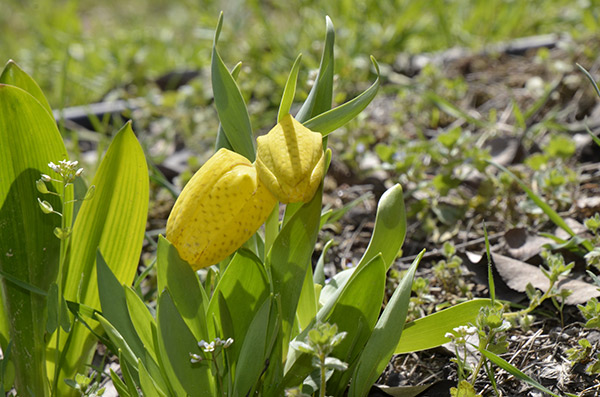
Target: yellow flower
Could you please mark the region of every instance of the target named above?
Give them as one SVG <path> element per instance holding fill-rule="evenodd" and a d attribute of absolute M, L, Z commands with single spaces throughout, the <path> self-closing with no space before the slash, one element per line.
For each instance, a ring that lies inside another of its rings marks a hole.
<path fill-rule="evenodd" d="M 277 201 L 258 177 L 255 166 L 244 157 L 226 149 L 221 149 L 205 163 L 184 188 L 175 204 L 167 222 L 166 237 L 177 249 L 181 257 L 193 266 L 195 270 L 218 263 L 232 253 L 248 240 L 265 221 Z"/>
<path fill-rule="evenodd" d="M 308 202 L 314 195 L 323 177 L 325 163 L 322 145 L 322 134 L 314 132 L 305 127 L 288 114 L 266 135 L 257 138 L 257 153 L 256 166 L 259 177 L 278 200 L 283 203 Z"/>

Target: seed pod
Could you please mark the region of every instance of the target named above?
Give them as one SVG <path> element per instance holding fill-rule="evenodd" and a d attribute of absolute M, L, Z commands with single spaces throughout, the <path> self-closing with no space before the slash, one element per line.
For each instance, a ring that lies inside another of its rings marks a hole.
<path fill-rule="evenodd" d="M 258 177 L 255 166 L 244 157 L 226 149 L 219 149 L 201 168 L 186 185 L 176 202 L 167 222 L 166 237 L 177 249 L 181 257 L 189 263 L 195 270 L 218 263 L 232 253 L 248 240 L 265 221 L 277 201 Z"/>
<path fill-rule="evenodd" d="M 256 166 L 259 177 L 278 200 L 283 203 L 306 202 L 310 201 L 314 195 L 324 175 L 324 154 L 322 146 L 322 134 L 314 132 L 305 127 L 288 114 L 267 134 L 257 139 L 257 155 Z"/>

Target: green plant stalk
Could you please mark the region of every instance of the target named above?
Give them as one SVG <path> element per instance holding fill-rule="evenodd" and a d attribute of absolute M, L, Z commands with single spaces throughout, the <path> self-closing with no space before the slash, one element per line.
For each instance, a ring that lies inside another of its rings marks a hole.
<path fill-rule="evenodd" d="M 530 303 L 528 307 L 517 312 L 504 313 L 503 316 L 507 319 L 513 318 L 528 314 L 534 310 L 538 307 L 547 299 L 552 296 L 552 290 L 557 280 L 550 280 L 550 284 L 548 288 L 544 294 L 540 298 L 537 304 Z"/>
<path fill-rule="evenodd" d="M 325 360 L 326 356 L 324 352 L 321 352 L 319 356 L 320 362 L 320 397 L 326 397 L 326 371 Z"/>
<path fill-rule="evenodd" d="M 473 372 L 470 384 L 474 387 L 479 372 L 484 364 L 486 359 L 484 355 L 482 354 L 474 371 Z M 480 342 L 480 346 L 479 349 L 481 350 L 486 348 L 493 339 L 495 332 L 494 330 L 490 330 L 490 332 L 486 339 L 484 343 Z M 466 360 L 466 355 L 465 358 Z"/>
<path fill-rule="evenodd" d="M 61 195 L 61 201 L 63 205 L 61 219 L 61 228 L 63 232 L 69 230 L 65 238 L 61 239 L 60 243 L 59 260 L 59 265 L 57 278 L 59 306 L 58 313 L 59 318 L 58 327 L 56 331 L 55 358 L 57 364 L 55 368 L 51 392 L 51 395 L 54 396 L 58 389 L 59 377 L 62 365 L 60 343 L 60 329 L 62 312 L 63 288 L 62 289 L 63 270 L 66 265 L 67 255 L 71 234 L 71 222 L 66 215 L 68 210 L 73 208 L 74 200 L 67 201 L 66 192 L 70 183 L 64 183 Z M 63 349 L 68 349 L 69 345 L 68 343 Z"/>

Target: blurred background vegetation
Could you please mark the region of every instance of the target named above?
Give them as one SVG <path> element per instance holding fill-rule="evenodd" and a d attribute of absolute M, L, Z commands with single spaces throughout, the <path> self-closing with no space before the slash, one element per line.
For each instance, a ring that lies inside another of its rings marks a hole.
<path fill-rule="evenodd" d="M 368 83 L 369 55 L 373 55 L 383 64 L 392 65 L 399 52 L 418 53 L 460 46 L 478 49 L 489 43 L 536 34 L 565 32 L 576 38 L 596 31 L 600 13 L 598 0 L 432 0 L 428 1 L 406 0 L 334 0 L 330 1 L 298 0 L 284 2 L 251 0 L 216 1 L 166 0 L 96 1 L 86 0 L 4 0 L 0 21 L 0 52 L 7 61 L 11 57 L 37 80 L 54 108 L 98 101 L 116 88 L 126 86 L 130 95 L 145 95 L 152 87 L 150 81 L 172 70 L 199 70 L 206 76 L 201 83 L 209 84 L 208 71 L 213 33 L 219 11 L 225 11 L 225 23 L 219 49 L 228 66 L 243 60 L 245 68 L 239 78 L 244 94 L 270 108 L 276 105 L 287 74 L 297 54 L 302 51 L 304 80 L 308 79 L 307 73 L 317 67 L 324 33 L 324 16 L 329 15 L 336 26 L 337 50 L 336 69 L 341 86 L 338 92 L 353 94 Z M 204 101 L 210 99 L 210 90 L 206 88 Z"/>

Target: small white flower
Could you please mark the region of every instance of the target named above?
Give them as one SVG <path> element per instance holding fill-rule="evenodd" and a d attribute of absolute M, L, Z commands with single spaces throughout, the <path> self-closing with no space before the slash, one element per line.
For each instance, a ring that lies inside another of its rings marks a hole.
<path fill-rule="evenodd" d="M 52 179 L 49 175 L 45 174 L 42 174 L 41 177 L 42 180 L 46 182 L 48 182 L 52 181 Z"/>
<path fill-rule="evenodd" d="M 48 167 L 52 169 L 54 171 L 58 173 L 60 173 L 60 167 L 52 162 L 50 162 L 49 164 L 48 162 Z"/>
<path fill-rule="evenodd" d="M 200 355 L 192 353 L 190 353 L 190 359 L 191 363 L 197 363 L 202 361 L 204 359 Z"/>
<path fill-rule="evenodd" d="M 224 342 L 223 347 L 226 348 L 227 348 L 234 342 L 233 338 L 229 338 Z"/>
<path fill-rule="evenodd" d="M 83 168 L 80 168 L 75 172 L 75 176 L 78 177 L 83 173 Z"/>

